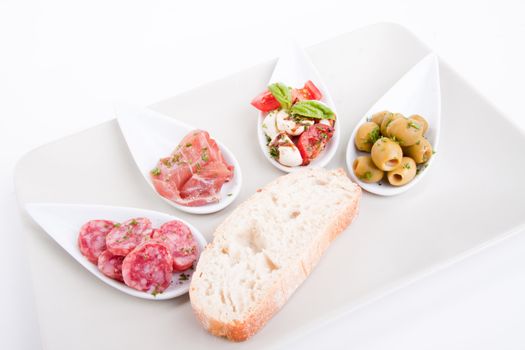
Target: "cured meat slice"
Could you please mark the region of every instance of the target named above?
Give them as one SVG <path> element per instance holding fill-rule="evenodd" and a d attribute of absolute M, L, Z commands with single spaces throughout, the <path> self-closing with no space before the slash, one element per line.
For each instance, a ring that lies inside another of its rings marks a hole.
<path fill-rule="evenodd" d="M 118 225 L 106 236 L 106 245 L 108 250 L 115 255 L 125 256 L 141 243 L 145 235 L 151 231 L 151 221 L 147 218 L 134 218 L 126 221 L 120 225 Z"/>
<path fill-rule="evenodd" d="M 122 266 L 122 272 L 124 283 L 130 287 L 142 291 L 150 291 L 154 293 L 159 293 L 168 288 L 172 280 L 173 262 L 168 247 L 164 244 L 155 240 L 151 240 L 143 243 L 125 257 Z"/>
<path fill-rule="evenodd" d="M 120 256 L 112 254 L 109 250 L 105 250 L 99 255 L 98 260 L 98 267 L 101 272 L 105 275 L 113 279 L 123 282 L 122 271 L 122 267 L 124 256 Z"/>
<path fill-rule="evenodd" d="M 159 241 L 164 242 L 169 249 L 173 259 L 173 271 L 184 271 L 191 267 L 197 258 L 198 254 L 198 245 L 189 228 L 189 227 L 182 222 L 177 220 L 173 220 L 165 223 L 160 228 L 153 233 L 152 238 Z"/>
<path fill-rule="evenodd" d="M 199 206 L 219 201 L 220 197 L 220 190 L 225 182 L 230 181 L 233 176 L 234 167 L 226 162 L 215 140 L 211 139 L 206 131 L 197 130 L 188 133 L 170 156 L 161 159 L 151 173 L 152 182 L 155 188 L 160 195 L 179 204 L 187 206 Z"/>
<path fill-rule="evenodd" d="M 106 249 L 106 237 L 110 231 L 114 228 L 114 222 L 107 220 L 90 220 L 81 227 L 78 238 L 78 245 L 81 252 L 90 262 L 97 264 L 99 255 Z"/>

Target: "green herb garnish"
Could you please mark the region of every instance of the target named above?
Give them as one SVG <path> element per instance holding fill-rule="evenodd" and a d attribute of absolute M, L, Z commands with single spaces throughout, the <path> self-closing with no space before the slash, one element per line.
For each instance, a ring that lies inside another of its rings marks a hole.
<path fill-rule="evenodd" d="M 362 178 L 368 180 L 370 180 L 372 177 L 372 173 L 370 171 L 366 171 L 363 175 Z"/>
<path fill-rule="evenodd" d="M 291 109 L 291 113 L 295 115 L 299 115 L 307 118 L 320 119 L 324 119 L 335 120 L 335 114 L 330 108 L 323 104 L 317 101 L 313 100 L 303 100 L 305 101 L 300 101 L 294 104 Z"/>
<path fill-rule="evenodd" d="M 132 219 L 132 221 L 130 223 L 131 226 L 135 226 L 139 223 L 134 219 Z"/>
<path fill-rule="evenodd" d="M 411 120 L 409 120 L 407 126 L 407 128 L 411 128 L 410 127 L 414 128 L 418 130 L 421 128 L 420 125 L 415 122 Z"/>
<path fill-rule="evenodd" d="M 408 169 L 412 168 L 411 167 L 409 163 L 405 163 L 403 166 L 403 168 Z"/>
<path fill-rule="evenodd" d="M 114 227 L 119 227 L 122 225 L 119 223 L 114 223 Z"/>
<path fill-rule="evenodd" d="M 207 162 L 209 159 L 207 149 L 206 147 L 202 149 L 201 159 L 205 162 Z"/>
<path fill-rule="evenodd" d="M 291 91 L 289 87 L 283 84 L 278 82 L 279 83 L 275 83 L 268 86 L 268 89 L 275 98 L 280 104 L 282 108 L 286 110 L 290 109 L 292 102 L 292 100 Z"/>
<path fill-rule="evenodd" d="M 267 143 L 267 145 L 271 142 L 271 138 L 267 135 L 265 135 Z"/>
<path fill-rule="evenodd" d="M 368 135 L 368 137 L 366 143 L 370 144 L 374 144 L 381 136 L 379 127 L 375 127 Z"/>
<path fill-rule="evenodd" d="M 157 176 L 161 174 L 161 173 L 160 169 L 156 167 L 157 168 L 155 168 L 151 170 L 151 174 L 154 176 Z"/>
<path fill-rule="evenodd" d="M 184 281 L 190 279 L 188 278 L 189 276 L 183 273 L 179 275 L 179 281 Z"/>
<path fill-rule="evenodd" d="M 184 146 L 187 147 L 192 147 L 192 143 L 188 143 Z"/>
<path fill-rule="evenodd" d="M 274 146 L 273 146 L 269 148 L 269 153 L 271 157 L 276 159 L 277 157 L 278 159 L 279 153 L 278 148 Z"/>

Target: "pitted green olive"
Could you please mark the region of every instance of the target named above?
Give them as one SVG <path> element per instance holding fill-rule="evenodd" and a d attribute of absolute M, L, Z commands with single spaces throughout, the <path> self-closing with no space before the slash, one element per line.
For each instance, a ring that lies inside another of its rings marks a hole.
<path fill-rule="evenodd" d="M 417 170 L 415 161 L 411 158 L 407 157 L 403 157 L 401 163 L 396 168 L 392 170 L 387 173 L 387 177 L 390 184 L 394 186 L 401 186 L 406 184 L 414 179 Z"/>
<path fill-rule="evenodd" d="M 403 148 L 405 155 L 412 158 L 418 164 L 424 163 L 428 161 L 432 156 L 433 152 L 432 147 L 428 140 L 422 136 L 414 145 L 407 147 Z"/>
<path fill-rule="evenodd" d="M 423 135 L 425 135 L 428 130 L 429 125 L 427 120 L 421 116 L 416 114 L 409 116 L 409 119 L 411 119 L 415 121 L 420 125 L 422 126 L 423 131 Z"/>
<path fill-rule="evenodd" d="M 399 144 L 386 137 L 382 137 L 382 138 L 375 142 L 371 150 L 371 156 L 374 163 L 378 168 L 385 171 L 389 171 L 395 169 L 401 162 L 403 155 L 402 149 Z"/>
<path fill-rule="evenodd" d="M 355 139 L 355 145 L 358 150 L 366 152 L 370 152 L 373 144 L 380 138 L 380 130 L 378 125 L 373 122 L 367 122 L 360 126 L 356 134 Z"/>
<path fill-rule="evenodd" d="M 387 127 L 395 120 L 400 118 L 404 118 L 404 116 L 403 115 L 399 113 L 395 113 L 395 114 L 390 113 L 389 115 L 385 115 L 385 116 L 382 121 L 381 126 L 381 134 L 384 136 L 389 137 L 388 133 L 387 132 Z"/>
<path fill-rule="evenodd" d="M 383 111 L 373 114 L 370 120 L 375 123 L 380 127 L 385 116 L 391 116 L 392 114 L 391 112 L 387 111 Z"/>
<path fill-rule="evenodd" d="M 423 127 L 417 121 L 409 119 L 403 118 L 399 118 L 394 120 L 388 125 L 387 129 L 387 133 L 393 140 L 397 142 L 402 146 L 410 146 L 414 144 L 422 137 L 423 133 Z"/>
<path fill-rule="evenodd" d="M 362 181 L 368 183 L 374 183 L 379 181 L 384 177 L 384 172 L 376 167 L 372 160 L 370 156 L 360 156 L 354 160 L 353 165 L 353 170 L 355 175 Z"/>

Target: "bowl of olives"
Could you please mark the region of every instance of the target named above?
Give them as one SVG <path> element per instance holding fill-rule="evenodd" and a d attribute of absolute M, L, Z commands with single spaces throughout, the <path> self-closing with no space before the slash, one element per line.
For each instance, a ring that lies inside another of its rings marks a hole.
<path fill-rule="evenodd" d="M 404 192 L 416 184 L 428 170 L 436 150 L 439 133 L 441 106 L 438 61 L 436 56 L 431 54 L 418 63 L 395 84 L 371 109 L 358 124 L 354 130 L 348 144 L 346 157 L 347 165 L 351 178 L 367 191 L 379 195 L 390 196 Z M 391 110 L 403 111 L 406 115 Z"/>

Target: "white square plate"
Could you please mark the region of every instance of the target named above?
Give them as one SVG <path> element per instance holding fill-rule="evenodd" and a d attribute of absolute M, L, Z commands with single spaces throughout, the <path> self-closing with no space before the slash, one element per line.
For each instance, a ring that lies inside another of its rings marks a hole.
<path fill-rule="evenodd" d="M 242 344 L 233 344 L 207 334 L 194 319 L 187 296 L 164 302 L 152 302 L 127 296 L 110 288 L 87 272 L 27 218 L 28 256 L 32 269 L 36 301 L 44 346 L 55 349 L 138 348 L 147 349 L 173 347 L 193 349 L 228 348 L 245 349 L 276 347 L 375 297 L 448 263 L 486 244 L 523 229 L 525 183 L 522 178 L 525 169 L 522 152 L 525 148 L 525 137 L 498 111 L 488 103 L 445 64 L 441 64 L 442 102 L 442 123 L 440 147 L 431 171 L 414 189 L 398 196 L 387 198 L 364 193 L 359 217 L 333 244 L 310 277 L 297 291 L 286 306 L 253 338 Z M 36 149 L 21 159 L 16 171 L 17 192 L 21 204 L 43 201 L 102 204 L 145 208 L 174 214 L 193 224 L 209 239 L 218 223 L 254 191 L 282 173 L 269 164 L 259 150 L 255 125 L 256 112 L 248 102 L 265 87 L 276 61 L 271 61 L 154 105 L 154 109 L 206 130 L 222 141 L 236 155 L 244 174 L 244 184 L 236 203 L 220 212 L 202 217 L 179 212 L 152 193 L 135 166 L 115 121 L 111 121 Z M 397 80 L 430 50 L 402 27 L 390 24 L 379 24 L 326 41 L 307 50 L 329 89 L 338 108 L 342 143 L 328 167 L 344 167 L 346 142 L 356 124 L 375 101 Z"/>

